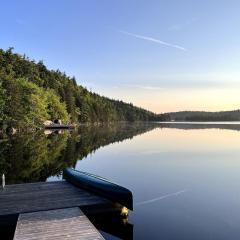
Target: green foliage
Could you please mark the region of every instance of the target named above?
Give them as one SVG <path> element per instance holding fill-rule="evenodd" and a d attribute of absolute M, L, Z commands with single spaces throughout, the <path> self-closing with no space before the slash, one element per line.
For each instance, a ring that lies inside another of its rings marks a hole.
<path fill-rule="evenodd" d="M 2 82 L 0 80 L 0 121 L 3 121 L 5 117 L 3 112 L 5 104 L 5 99 L 6 101 L 5 96 L 5 90 L 2 86 Z"/>
<path fill-rule="evenodd" d="M 48 70 L 42 61 L 37 63 L 28 59 L 24 56 L 14 53 L 12 48 L 5 51 L 0 48 L 0 78 L 1 82 L 0 89 L 0 121 L 5 120 L 8 124 L 19 128 L 24 127 L 35 127 L 39 126 L 46 120 L 60 119 L 66 122 L 70 121 L 74 123 L 85 122 L 91 123 L 123 121 L 151 121 L 157 119 L 157 115 L 153 113 L 127 103 L 110 99 L 96 94 L 89 91 L 85 88 L 77 85 L 75 77 L 70 77 L 58 70 Z"/>
<path fill-rule="evenodd" d="M 40 88 L 35 84 L 25 80 L 26 79 L 17 79 L 16 82 L 20 87 L 21 97 L 20 101 L 21 111 L 21 119 L 17 120 L 20 125 L 20 126 L 29 127 L 41 126 L 46 119 L 48 119 L 48 114 L 47 109 L 46 107 L 48 103 L 47 100 L 48 100 L 46 92 L 41 88 Z"/>
<path fill-rule="evenodd" d="M 69 122 L 70 118 L 66 108 L 66 104 L 61 102 L 60 99 L 61 98 L 57 95 L 56 94 L 54 90 L 51 89 L 47 91 L 47 101 L 48 109 L 47 109 L 49 116 L 49 118 L 53 120 L 54 119 L 60 119 L 64 122 Z"/>
<path fill-rule="evenodd" d="M 22 117 L 22 113 L 23 107 L 21 104 L 22 93 L 21 92 L 21 87 L 14 79 L 11 74 L 7 75 L 1 74 L 1 71 L 0 73 L 0 77 L 2 81 L 2 85 L 4 89 L 5 100 L 5 104 L 3 107 L 3 113 L 6 117 L 4 120 L 9 124 L 12 126 L 16 126 L 19 121 L 19 124 Z"/>
<path fill-rule="evenodd" d="M 3 78 L 4 93 L 3 95 L 6 99 L 1 106 L 2 110 L 2 115 L 7 116 L 1 119 L 6 121 L 10 126 L 18 128 L 33 128 L 42 126 L 44 121 L 48 119 L 52 119 L 59 118 L 66 122 L 69 121 L 69 117 L 66 108 L 65 104 L 60 102 L 60 99 L 53 90 L 46 91 L 46 90 L 38 86 L 34 83 L 22 78 L 13 79 L 8 76 L 7 78 Z"/>

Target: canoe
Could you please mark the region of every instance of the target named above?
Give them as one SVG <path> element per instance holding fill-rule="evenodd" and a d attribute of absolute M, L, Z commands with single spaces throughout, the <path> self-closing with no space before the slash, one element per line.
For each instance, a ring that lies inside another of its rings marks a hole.
<path fill-rule="evenodd" d="M 116 203 L 118 203 L 127 208 L 131 210 L 133 210 L 133 201 L 132 192 L 129 190 L 123 187 L 111 182 L 106 179 L 99 176 L 84 172 L 75 170 L 75 169 L 70 168 L 66 168 L 63 172 L 63 178 L 67 181 L 76 186 L 80 188 L 82 188 L 104 197 Z"/>

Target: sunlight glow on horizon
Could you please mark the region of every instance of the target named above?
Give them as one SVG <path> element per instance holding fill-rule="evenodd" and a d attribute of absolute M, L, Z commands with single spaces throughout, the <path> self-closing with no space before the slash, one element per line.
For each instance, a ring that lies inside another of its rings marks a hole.
<path fill-rule="evenodd" d="M 106 87 L 97 91 L 103 95 L 116 99 L 125 101 L 148 110 L 158 113 L 181 111 L 223 111 L 236 110 L 240 108 L 240 97 L 239 90 L 231 88 L 231 89 L 176 89 L 172 90 L 166 89 L 160 90 L 138 89 L 137 88 L 133 91 L 127 88 L 108 88 Z"/>

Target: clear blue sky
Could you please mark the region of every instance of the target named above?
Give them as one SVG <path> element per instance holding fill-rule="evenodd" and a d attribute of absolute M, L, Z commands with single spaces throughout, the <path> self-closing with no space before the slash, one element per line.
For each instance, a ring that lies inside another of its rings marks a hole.
<path fill-rule="evenodd" d="M 222 0 L 183 1 L 175 0 L 144 0 L 43 0 L 39 1 L 27 0 L 3 0 L 0 4 L 1 11 L 0 18 L 0 47 L 4 49 L 13 46 L 16 52 L 24 53 L 31 58 L 44 61 L 47 66 L 52 69 L 60 69 L 70 75 L 74 75 L 79 83 L 99 93 L 110 97 L 124 100 L 157 112 L 162 112 L 180 110 L 221 110 L 240 108 L 240 13 L 239 15 L 240 1 Z"/>

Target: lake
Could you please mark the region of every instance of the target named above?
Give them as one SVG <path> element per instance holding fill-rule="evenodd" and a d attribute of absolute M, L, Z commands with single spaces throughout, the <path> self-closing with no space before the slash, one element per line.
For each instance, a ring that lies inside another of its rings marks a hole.
<path fill-rule="evenodd" d="M 8 140 L 0 141 L 0 171 L 5 173 L 7 184 L 25 182 L 48 181 L 61 180 L 61 172 L 64 168 L 69 166 L 105 177 L 131 190 L 134 198 L 134 211 L 129 213 L 129 217 L 123 224 L 112 221 L 108 227 L 110 233 L 112 228 L 118 230 L 119 224 L 123 227 L 121 231 L 126 231 L 124 238 L 131 239 L 240 239 L 240 127 L 239 123 L 224 124 L 208 123 L 166 123 L 142 124 L 120 124 L 112 126 L 96 127 L 82 127 L 72 132 L 39 132 L 23 135 L 16 135 Z M 119 239 L 108 233 L 102 233 L 108 239 Z"/>

